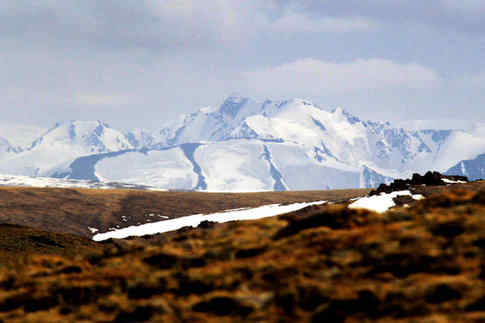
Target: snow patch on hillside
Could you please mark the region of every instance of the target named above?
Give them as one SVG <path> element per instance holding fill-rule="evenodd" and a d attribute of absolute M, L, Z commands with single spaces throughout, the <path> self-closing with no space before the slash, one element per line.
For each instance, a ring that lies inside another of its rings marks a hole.
<path fill-rule="evenodd" d="M 400 196 L 410 196 L 416 200 L 424 199 L 423 195 L 417 194 L 413 194 L 408 190 L 403 191 L 398 191 L 386 194 L 387 193 L 382 193 L 378 195 L 371 196 L 360 198 L 348 206 L 349 208 L 354 209 L 365 209 L 373 211 L 379 213 L 383 213 L 387 211 L 396 205 L 393 199 Z"/>
<path fill-rule="evenodd" d="M 201 214 L 194 215 L 168 220 L 153 223 L 149 223 L 137 226 L 132 226 L 117 230 L 97 234 L 93 236 L 93 240 L 98 241 L 106 240 L 111 238 L 120 239 L 126 238 L 132 236 L 140 236 L 157 234 L 177 230 L 183 227 L 197 227 L 203 221 L 208 221 L 220 223 L 233 221 L 254 220 L 278 215 L 299 210 L 308 206 L 324 204 L 327 201 L 317 201 L 319 202 L 298 203 L 287 205 L 280 205 L 276 204 L 263 206 L 256 208 L 237 210 L 232 210 L 205 215 Z"/>

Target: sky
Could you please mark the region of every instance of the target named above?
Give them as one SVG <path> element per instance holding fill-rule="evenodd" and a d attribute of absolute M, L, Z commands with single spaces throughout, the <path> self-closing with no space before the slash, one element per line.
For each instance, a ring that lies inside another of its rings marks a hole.
<path fill-rule="evenodd" d="M 446 127 L 465 122 L 485 121 L 485 0 L 429 0 L 425 1 L 385 0 L 246 0 L 35 0 L 2 0 L 0 4 L 0 96 L 1 124 L 30 124 L 47 127 L 66 120 L 103 120 L 115 127 L 127 129 L 138 128 L 156 129 L 183 113 L 190 113 L 202 107 L 220 105 L 227 96 L 236 94 L 260 100 L 306 99 L 322 107 L 333 108 L 339 106 L 363 119 L 378 120 L 413 125 L 413 119 L 429 126 Z"/>

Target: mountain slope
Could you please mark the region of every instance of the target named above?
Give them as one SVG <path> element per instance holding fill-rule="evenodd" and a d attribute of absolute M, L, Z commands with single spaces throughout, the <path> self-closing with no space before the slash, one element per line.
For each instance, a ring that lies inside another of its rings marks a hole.
<path fill-rule="evenodd" d="M 48 130 L 44 128 L 39 126 L 14 123 L 2 123 L 0 120 L 0 137 L 7 138 L 11 145 L 15 147 L 20 147 L 22 150 L 31 145 L 33 141 L 38 138 Z"/>
<path fill-rule="evenodd" d="M 227 191 L 225 192 L 300 190 L 333 189 L 364 187 L 392 180 L 367 167 L 361 168 L 353 167 L 337 162 L 318 161 L 312 153 L 308 154 L 305 148 L 300 145 L 291 143 L 267 142 L 257 140 L 241 139 L 199 144 L 187 144 L 156 150 L 131 150 L 80 157 L 69 165 L 70 171 L 62 174 L 68 178 L 98 180 L 105 182 L 120 182 L 153 186 L 167 189 L 190 190 L 203 190 L 215 192 Z"/>
<path fill-rule="evenodd" d="M 20 148 L 14 148 L 7 139 L 0 137 L 0 158 L 7 156 L 11 154 L 16 153 L 20 151 Z"/>
<path fill-rule="evenodd" d="M 485 152 L 485 125 L 468 132 L 457 130 L 430 130 L 410 131 L 381 122 L 363 121 L 340 108 L 331 110 L 321 108 L 307 101 L 299 99 L 257 102 L 248 98 L 230 97 L 217 109 L 204 108 L 190 114 L 154 133 L 141 130 L 126 132 L 116 130 L 101 122 L 87 122 L 73 121 L 56 125 L 24 150 L 15 150 L 6 141 L 0 145 L 0 173 L 34 176 L 47 176 L 76 179 L 124 182 L 173 189 L 217 191 L 241 191 L 290 190 L 372 187 L 396 178 L 404 178 L 431 170 L 443 172 L 465 159 L 472 159 Z"/>
<path fill-rule="evenodd" d="M 106 124 L 99 121 L 90 122 L 84 121 L 73 121 L 65 123 L 57 124 L 36 140 L 25 150 L 18 154 L 0 160 L 0 173 L 34 176 L 51 176 L 66 170 L 72 161 L 81 156 L 118 151 L 128 149 L 133 149 L 133 146 L 124 134 L 111 128 Z"/>
<path fill-rule="evenodd" d="M 251 139 L 299 144 L 306 147 L 307 153 L 314 152 L 316 160 L 337 162 L 359 168 L 365 164 L 372 168 L 391 169 L 402 173 L 427 170 L 438 155 L 440 148 L 451 132 L 430 130 L 422 131 L 409 131 L 393 128 L 389 123 L 365 122 L 339 108 L 329 112 L 306 101 L 297 99 L 285 101 L 266 101 L 260 104 L 247 98 L 230 97 L 215 111 L 203 109 L 187 116 L 178 124 L 169 128 L 164 128 L 157 134 L 159 146 L 177 145 L 189 142 L 212 141 L 225 141 L 233 139 Z"/>
<path fill-rule="evenodd" d="M 482 154 L 473 159 L 460 161 L 460 162 L 449 169 L 445 174 L 465 176 L 472 180 L 476 180 L 485 178 L 485 154 Z"/>

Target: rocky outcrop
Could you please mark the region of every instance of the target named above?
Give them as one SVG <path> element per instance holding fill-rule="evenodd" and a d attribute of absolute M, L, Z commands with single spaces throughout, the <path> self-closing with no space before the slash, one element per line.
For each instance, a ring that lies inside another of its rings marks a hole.
<path fill-rule="evenodd" d="M 371 191 L 370 195 L 377 195 L 381 193 L 390 193 L 395 191 L 408 190 L 413 186 L 433 186 L 446 185 L 450 182 L 468 182 L 468 178 L 464 176 L 444 175 L 438 172 L 433 172 L 429 171 L 424 175 L 416 174 L 418 173 L 413 174 L 411 179 L 395 179 L 392 183 L 388 184 L 382 184 L 375 190 Z"/>

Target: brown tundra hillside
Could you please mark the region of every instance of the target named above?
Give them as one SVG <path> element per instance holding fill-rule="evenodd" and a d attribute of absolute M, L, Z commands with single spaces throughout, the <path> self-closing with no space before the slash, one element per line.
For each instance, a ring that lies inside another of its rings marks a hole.
<path fill-rule="evenodd" d="M 426 198 L 409 207 L 397 207 L 384 214 L 348 209 L 345 204 L 314 206 L 289 214 L 253 221 L 218 224 L 147 237 L 97 243 L 87 240 L 67 242 L 68 235 L 35 240 L 38 245 L 26 259 L 0 268 L 0 320 L 6 322 L 306 322 L 485 322 L 485 199 L 484 182 L 426 188 Z M 41 250 L 42 245 L 51 243 L 53 249 L 47 253 Z M 5 230 L 21 230 L 21 227 L 11 226 Z M 72 248 L 81 252 L 65 253 Z M 40 230 L 34 234 L 43 236 Z"/>

